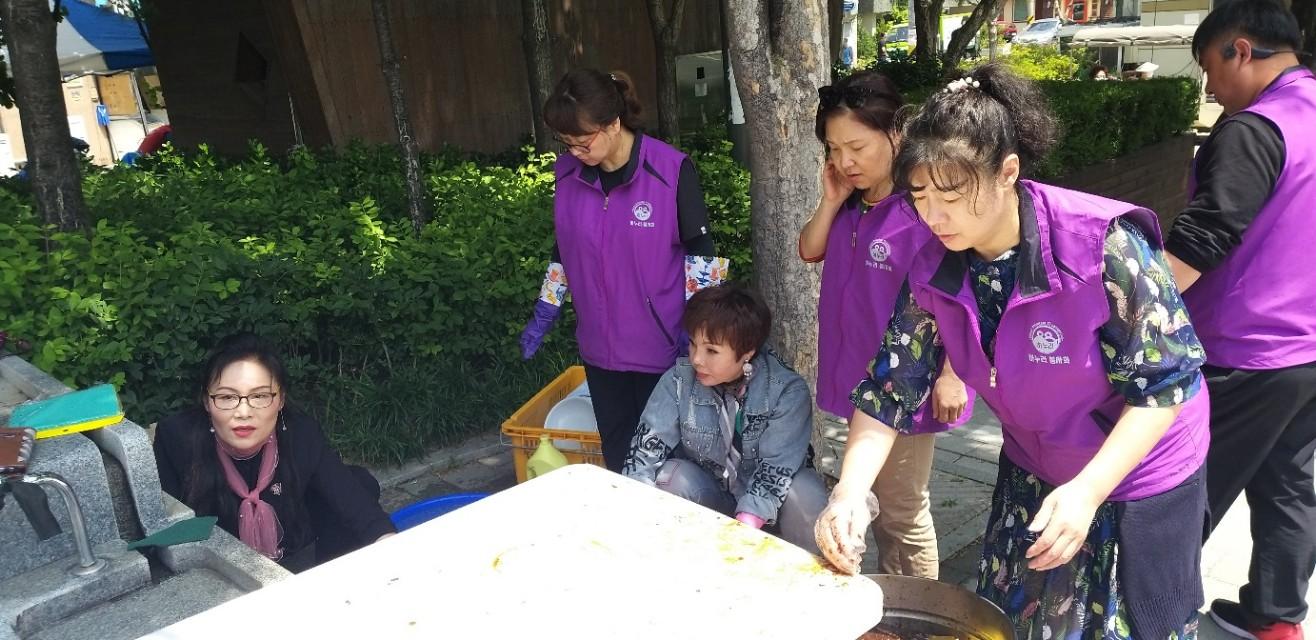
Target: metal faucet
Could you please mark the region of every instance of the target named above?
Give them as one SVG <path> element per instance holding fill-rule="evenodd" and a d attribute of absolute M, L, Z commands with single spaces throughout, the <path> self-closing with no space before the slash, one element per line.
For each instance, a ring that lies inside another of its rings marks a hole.
<path fill-rule="evenodd" d="M 55 488 L 62 498 L 69 515 L 73 531 L 72 532 L 79 559 L 78 564 L 68 570 L 72 575 L 85 576 L 93 574 L 107 566 L 107 562 L 96 557 L 93 553 L 82 512 L 76 497 L 70 485 L 59 474 L 48 472 L 26 473 L 20 477 L 10 477 L 5 480 L 22 482 L 39 485 L 49 485 Z"/>

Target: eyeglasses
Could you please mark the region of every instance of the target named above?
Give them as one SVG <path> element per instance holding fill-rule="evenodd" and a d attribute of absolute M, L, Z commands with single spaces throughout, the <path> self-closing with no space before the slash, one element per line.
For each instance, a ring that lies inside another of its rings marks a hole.
<path fill-rule="evenodd" d="M 261 409 L 270 407 L 278 393 L 265 391 L 246 395 L 230 394 L 210 394 L 209 397 L 216 408 L 222 410 L 235 410 L 243 400 L 247 401 L 249 407 L 253 409 Z"/>
<path fill-rule="evenodd" d="M 848 86 L 843 88 L 832 85 L 818 88 L 820 108 L 825 109 L 834 108 L 844 101 L 847 107 L 854 109 L 862 108 L 867 97 L 877 95 L 873 90 L 862 87 Z"/>
<path fill-rule="evenodd" d="M 585 143 L 581 144 L 573 144 L 560 137 L 555 136 L 556 141 L 565 147 L 568 152 L 573 153 L 585 154 L 589 153 L 592 144 L 602 131 L 601 129 L 595 131 Z"/>

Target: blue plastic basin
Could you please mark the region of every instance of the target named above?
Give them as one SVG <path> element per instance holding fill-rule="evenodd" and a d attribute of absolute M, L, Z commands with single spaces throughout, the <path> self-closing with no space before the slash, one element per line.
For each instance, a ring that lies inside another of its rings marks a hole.
<path fill-rule="evenodd" d="M 398 531 L 409 529 L 486 497 L 488 494 L 476 493 L 462 493 L 435 497 L 419 501 L 401 508 L 391 514 L 390 519 Z"/>

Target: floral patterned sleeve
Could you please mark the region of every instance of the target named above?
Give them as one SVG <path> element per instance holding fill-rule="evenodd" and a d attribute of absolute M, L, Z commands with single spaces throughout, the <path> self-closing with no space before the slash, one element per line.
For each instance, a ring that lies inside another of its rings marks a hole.
<path fill-rule="evenodd" d="M 1188 318 L 1186 310 L 1161 249 L 1152 247 L 1141 230 L 1131 221 L 1120 218 L 1110 226 L 1106 236 L 1103 280 L 1110 308 L 1110 318 L 1099 331 L 1109 381 L 1126 399 L 1128 405 L 1138 407 L 1161 407 L 1181 404 L 1198 392 L 1202 383 L 1199 369 L 1205 360 L 1204 350 Z"/>
<path fill-rule="evenodd" d="M 933 315 L 916 304 L 907 281 L 902 287 L 882 344 L 876 356 L 869 366 L 869 375 L 859 383 L 851 396 L 852 403 L 866 414 L 902 432 L 908 432 L 912 425 L 912 417 L 928 399 L 934 378 L 942 358 L 943 347 Z"/>

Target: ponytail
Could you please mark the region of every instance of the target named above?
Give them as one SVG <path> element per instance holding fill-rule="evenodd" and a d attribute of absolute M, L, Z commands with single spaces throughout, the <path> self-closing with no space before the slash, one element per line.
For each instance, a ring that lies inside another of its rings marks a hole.
<path fill-rule="evenodd" d="M 612 81 L 623 101 L 624 109 L 620 116 L 622 125 L 632 131 L 643 128 L 643 114 L 644 108 L 637 95 L 634 82 L 630 76 L 623 71 L 615 70 L 610 75 Z"/>
<path fill-rule="evenodd" d="M 593 69 L 576 69 L 564 75 L 544 105 L 543 116 L 546 124 L 556 132 L 569 135 L 587 135 L 620 119 L 622 126 L 633 131 L 643 128 L 643 107 L 636 94 L 634 83 L 628 74 L 618 71 L 607 73 Z"/>
<path fill-rule="evenodd" d="M 936 187 L 943 190 L 963 190 L 967 183 L 976 183 L 979 178 L 996 174 L 1009 154 L 1019 155 L 1023 174 L 1029 173 L 1055 144 L 1058 129 L 1046 98 L 1034 84 L 1015 75 L 999 64 L 988 64 L 974 69 L 935 94 L 916 113 L 908 114 L 903 126 L 903 141 L 893 169 L 898 187 L 909 188 L 909 176 L 918 166 L 929 167 Z"/>

